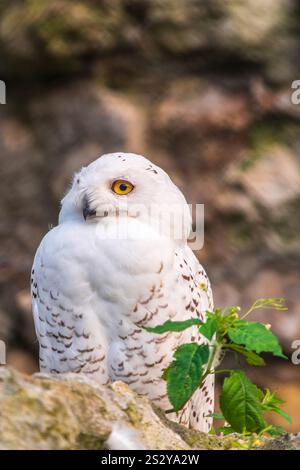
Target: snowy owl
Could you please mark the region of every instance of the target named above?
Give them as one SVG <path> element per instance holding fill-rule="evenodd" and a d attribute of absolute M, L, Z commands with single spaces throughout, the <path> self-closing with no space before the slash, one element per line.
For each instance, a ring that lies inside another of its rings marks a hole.
<path fill-rule="evenodd" d="M 40 349 L 40 370 L 54 374 L 70 372 L 87 374 L 102 384 L 121 379 L 139 393 L 148 397 L 161 408 L 170 409 L 165 382 L 162 378 L 163 371 L 172 361 L 173 353 L 180 344 L 193 341 L 206 342 L 195 326 L 178 334 L 173 332 L 160 335 L 148 332 L 143 328 L 159 325 L 168 320 L 183 320 L 193 317 L 204 319 L 205 311 L 214 307 L 208 277 L 187 243 L 191 222 L 189 207 L 182 193 L 163 170 L 142 156 L 128 153 L 113 153 L 102 156 L 76 174 L 70 189 L 62 201 L 58 226 L 50 230 L 43 239 L 36 253 L 32 270 L 32 293 L 33 313 Z M 210 374 L 202 387 L 198 389 L 182 411 L 169 417 L 191 427 L 204 431 L 209 431 L 212 419 L 206 416 L 214 411 L 214 378 Z M 175 237 L 172 230 L 166 230 L 179 221 L 181 235 Z"/>

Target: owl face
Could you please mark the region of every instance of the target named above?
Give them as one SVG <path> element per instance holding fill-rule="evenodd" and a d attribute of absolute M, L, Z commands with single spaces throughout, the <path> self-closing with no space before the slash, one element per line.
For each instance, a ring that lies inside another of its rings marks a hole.
<path fill-rule="evenodd" d="M 93 162 L 74 176 L 72 187 L 63 200 L 60 216 L 60 223 L 75 219 L 85 224 L 112 224 L 128 222 L 135 220 L 152 227 L 163 232 L 174 232 L 174 224 L 176 224 L 176 236 L 186 239 L 189 233 L 191 221 L 189 208 L 183 195 L 164 171 L 142 156 L 125 153 L 105 154 Z"/>

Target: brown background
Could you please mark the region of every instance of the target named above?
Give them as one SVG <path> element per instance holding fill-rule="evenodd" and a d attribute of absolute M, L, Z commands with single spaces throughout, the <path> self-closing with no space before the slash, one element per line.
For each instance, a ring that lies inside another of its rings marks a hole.
<path fill-rule="evenodd" d="M 7 105 L 0 105 L 0 155 L 1 173 L 0 196 L 0 338 L 7 342 L 7 362 L 23 371 L 31 372 L 37 369 L 37 346 L 31 315 L 28 281 L 33 256 L 41 238 L 52 224 L 56 224 L 59 202 L 67 188 L 73 172 L 102 153 L 121 150 L 143 153 L 166 170 L 183 190 L 189 202 L 205 203 L 205 248 L 198 253 L 212 280 L 216 306 L 235 305 L 248 306 L 259 296 L 286 296 L 289 309 L 287 313 L 262 312 L 255 317 L 271 324 L 282 341 L 286 353 L 290 355 L 292 341 L 300 338 L 300 234 L 300 106 L 291 104 L 291 82 L 300 78 L 300 10 L 297 2 L 290 0 L 177 0 L 43 1 L 31 0 L 14 2 L 2 0 L 0 4 L 0 77 L 7 84 Z M 300 390 L 300 366 L 271 358 L 267 369 L 255 369 L 251 374 L 259 385 L 275 388 L 287 402 L 286 408 L 295 420 L 289 429 L 300 430 L 299 394 Z"/>

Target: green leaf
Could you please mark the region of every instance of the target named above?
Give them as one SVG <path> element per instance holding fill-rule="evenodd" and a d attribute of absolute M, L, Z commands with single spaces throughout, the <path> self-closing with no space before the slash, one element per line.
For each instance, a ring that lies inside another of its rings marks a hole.
<path fill-rule="evenodd" d="M 223 433 L 225 436 L 231 434 L 235 432 L 235 430 L 230 426 L 222 426 L 218 428 L 218 432 L 221 433 Z"/>
<path fill-rule="evenodd" d="M 264 429 L 267 425 L 264 418 L 260 401 L 263 399 L 264 395 L 262 391 L 254 384 L 250 381 L 243 371 L 237 370 L 232 372 L 230 376 L 224 380 L 223 387 L 220 398 L 220 406 L 226 420 L 236 432 L 242 433 L 247 432 L 259 432 Z"/>
<path fill-rule="evenodd" d="M 252 351 L 245 351 L 244 356 L 245 354 L 246 361 L 249 365 L 256 366 L 264 366 L 265 364 L 265 362 L 263 358 L 254 352 Z"/>
<path fill-rule="evenodd" d="M 275 412 L 280 415 L 290 424 L 292 423 L 292 419 L 288 413 L 281 409 L 277 407 L 275 407 L 269 410 Z"/>
<path fill-rule="evenodd" d="M 209 349 L 207 345 L 199 345 L 195 343 L 187 343 L 178 347 L 174 355 L 174 360 L 164 373 L 164 377 L 167 381 L 167 390 L 169 399 L 174 411 L 179 411 L 191 397 L 200 384 L 203 373 L 203 366 L 208 362 L 209 354 Z"/>
<path fill-rule="evenodd" d="M 270 436 L 275 437 L 282 436 L 286 434 L 286 431 L 281 426 L 273 425 L 269 427 L 266 431 Z"/>
<path fill-rule="evenodd" d="M 199 332 L 209 340 L 211 340 L 215 333 L 216 333 L 218 325 L 218 321 L 217 320 L 214 316 L 210 315 L 209 315 L 205 323 L 199 328 Z"/>
<path fill-rule="evenodd" d="M 230 340 L 237 344 L 242 344 L 249 350 L 255 351 L 256 353 L 267 352 L 273 353 L 273 355 L 281 357 L 286 358 L 282 351 L 281 347 L 276 336 L 269 330 L 263 324 L 255 322 L 247 322 L 242 320 L 238 320 L 229 328 L 228 333 Z"/>
<path fill-rule="evenodd" d="M 198 319 L 194 318 L 183 321 L 171 321 L 169 320 L 162 324 L 154 327 L 149 327 L 143 328 L 148 332 L 160 334 L 168 332 L 179 332 L 184 330 L 194 325 L 198 326 L 203 324 L 203 322 Z"/>
<path fill-rule="evenodd" d="M 275 393 L 271 393 L 267 388 L 262 404 L 262 408 L 266 411 L 270 411 L 275 412 L 283 417 L 287 422 L 291 424 L 292 420 L 290 416 L 285 411 L 280 408 L 281 405 L 285 403 L 285 402 L 278 397 L 277 397 Z"/>
<path fill-rule="evenodd" d="M 207 416 L 207 417 L 211 417 L 217 419 L 225 419 L 223 414 L 221 413 L 212 413 L 208 415 Z"/>
<path fill-rule="evenodd" d="M 242 346 L 235 344 L 229 344 L 225 347 L 238 353 L 243 355 L 245 357 L 246 361 L 249 365 L 256 366 L 264 366 L 265 362 L 263 358 L 254 352 L 253 351 L 249 351 L 243 346 Z"/>

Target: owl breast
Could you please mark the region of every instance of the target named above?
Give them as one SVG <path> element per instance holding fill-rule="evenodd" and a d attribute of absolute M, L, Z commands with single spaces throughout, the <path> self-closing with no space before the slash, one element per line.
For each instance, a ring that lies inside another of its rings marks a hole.
<path fill-rule="evenodd" d="M 203 296 L 198 287 L 198 278 L 204 275 L 201 266 L 187 247 L 180 247 L 164 236 L 155 240 L 130 238 L 115 240 L 100 236 L 96 226 L 71 223 L 66 223 L 50 231 L 38 249 L 34 263 L 32 284 L 33 306 L 36 329 L 40 344 L 40 359 L 41 369 L 53 373 L 72 371 L 88 374 L 102 384 L 112 380 L 123 380 L 140 393 L 146 395 L 164 408 L 169 408 L 165 382 L 162 378 L 163 371 L 172 361 L 173 354 L 180 343 L 198 340 L 187 332 L 158 335 L 147 332 L 146 327 L 155 326 L 169 320 L 182 320 L 195 316 L 201 317 L 209 304 L 208 292 Z"/>

